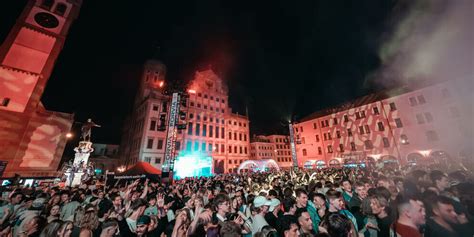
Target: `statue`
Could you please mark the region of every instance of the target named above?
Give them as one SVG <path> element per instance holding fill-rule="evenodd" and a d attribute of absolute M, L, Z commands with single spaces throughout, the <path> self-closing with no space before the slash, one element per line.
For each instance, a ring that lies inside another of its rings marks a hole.
<path fill-rule="evenodd" d="M 87 141 L 90 142 L 91 137 L 91 133 L 92 127 L 101 127 L 100 125 L 96 124 L 89 118 L 86 123 L 85 122 L 81 128 L 81 132 L 82 132 L 81 138 L 83 138 L 83 141 Z"/>

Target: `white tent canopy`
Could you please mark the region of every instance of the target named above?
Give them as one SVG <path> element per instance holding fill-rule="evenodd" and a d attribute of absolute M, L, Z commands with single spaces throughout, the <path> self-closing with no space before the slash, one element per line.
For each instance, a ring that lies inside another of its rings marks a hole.
<path fill-rule="evenodd" d="M 263 159 L 259 160 L 248 160 L 241 163 L 237 171 L 239 174 L 242 169 L 247 169 L 254 172 L 262 171 L 266 171 L 268 169 L 273 169 L 279 171 L 280 169 L 277 163 L 272 159 Z"/>

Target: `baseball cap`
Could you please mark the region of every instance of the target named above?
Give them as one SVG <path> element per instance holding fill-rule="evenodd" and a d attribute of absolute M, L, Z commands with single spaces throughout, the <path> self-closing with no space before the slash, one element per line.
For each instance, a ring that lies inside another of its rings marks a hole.
<path fill-rule="evenodd" d="M 140 216 L 137 220 L 136 225 L 147 225 L 151 223 L 151 221 L 150 217 L 146 215 L 144 215 Z"/>
<path fill-rule="evenodd" d="M 271 201 L 266 198 L 262 196 L 258 196 L 254 199 L 253 203 L 255 207 L 268 206 L 272 205 L 271 204 Z"/>
<path fill-rule="evenodd" d="M 269 211 L 273 211 L 275 208 L 275 207 L 279 206 L 281 202 L 280 203 L 279 199 L 273 198 L 269 201 L 271 202 L 269 206 L 270 206 L 269 209 Z"/>
<path fill-rule="evenodd" d="M 36 198 L 38 199 L 34 199 L 30 208 L 30 210 L 42 210 L 44 208 L 46 201 L 46 199 L 42 198 Z"/>

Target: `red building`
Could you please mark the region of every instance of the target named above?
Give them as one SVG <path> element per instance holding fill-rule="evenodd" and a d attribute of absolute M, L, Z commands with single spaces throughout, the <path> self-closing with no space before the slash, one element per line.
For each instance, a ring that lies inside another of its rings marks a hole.
<path fill-rule="evenodd" d="M 179 123 L 186 124 L 186 129 L 178 130 L 176 148 L 177 152 L 191 152 L 213 157 L 214 173 L 233 172 L 237 167 L 233 164 L 240 164 L 243 160 L 247 160 L 249 155 L 249 122 L 247 117 L 233 113 L 228 105 L 228 90 L 226 84 L 211 70 L 197 71 L 194 78 L 188 86 L 186 103 L 181 105 L 180 109 L 183 113 L 184 120 L 180 119 Z M 165 87 L 166 67 L 158 61 L 150 60 L 144 66 L 141 83 L 132 114 L 128 117 L 124 130 L 121 145 L 121 157 L 129 167 L 139 161 L 145 161 L 160 169 L 164 159 L 168 119 L 171 101 L 170 96 L 164 93 Z"/>
<path fill-rule="evenodd" d="M 292 165 L 290 144 L 289 141 L 289 137 L 285 135 L 273 135 L 265 136 L 259 135 L 261 136 L 254 136 L 250 144 L 250 157 L 252 160 L 271 159 L 277 163 L 280 168 L 290 168 Z"/>
<path fill-rule="evenodd" d="M 321 161 L 328 165 L 340 165 L 346 163 L 363 162 L 368 163 L 397 161 L 401 163 L 413 162 L 422 159 L 435 161 L 446 158 L 455 159 L 470 153 L 472 137 L 472 106 L 472 83 L 468 80 L 453 80 L 429 86 L 406 87 L 365 96 L 339 106 L 316 112 L 294 124 L 298 164 L 301 168 L 306 163 Z"/>
<path fill-rule="evenodd" d="M 57 169 L 66 143 L 66 135 L 72 126 L 73 116 L 69 114 L 46 110 L 40 100 L 57 58 L 64 45 L 67 34 L 72 23 L 78 15 L 82 0 L 30 0 L 0 48 L 0 160 L 8 162 L 3 176 L 12 176 L 17 173 L 23 176 L 54 176 Z"/>

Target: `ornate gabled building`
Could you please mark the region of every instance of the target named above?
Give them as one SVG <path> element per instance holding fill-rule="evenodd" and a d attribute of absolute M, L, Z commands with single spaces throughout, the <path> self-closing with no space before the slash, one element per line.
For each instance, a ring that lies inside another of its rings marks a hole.
<path fill-rule="evenodd" d="M 177 154 L 181 152 L 188 152 L 199 153 L 205 156 L 211 156 L 213 160 L 213 168 L 215 173 L 235 172 L 237 166 L 233 165 L 248 159 L 249 155 L 249 122 L 247 117 L 232 113 L 228 103 L 228 87 L 212 70 L 196 71 L 194 78 L 189 84 L 184 101 L 180 108 L 181 112 L 179 123 L 187 125 L 185 129 L 178 130 L 176 145 Z M 145 161 L 160 169 L 164 161 L 166 138 L 171 100 L 170 96 L 165 93 L 166 66 L 159 62 L 151 60 L 145 64 L 137 97 L 132 114 L 127 119 L 123 134 L 121 146 L 121 156 L 125 163 L 129 167 L 139 161 Z"/>

